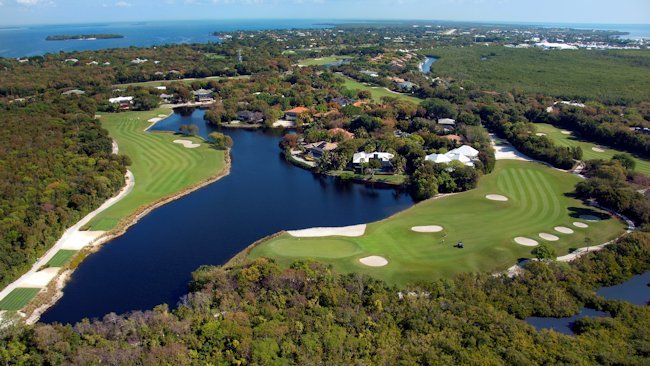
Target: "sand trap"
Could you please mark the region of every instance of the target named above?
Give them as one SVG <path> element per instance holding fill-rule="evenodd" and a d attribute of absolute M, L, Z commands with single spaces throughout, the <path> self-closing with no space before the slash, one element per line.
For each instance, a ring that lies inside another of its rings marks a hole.
<path fill-rule="evenodd" d="M 193 148 L 197 148 L 201 146 L 200 144 L 193 143 L 192 141 L 188 140 L 174 140 L 173 142 L 177 144 L 181 144 L 182 145 L 186 148 L 193 149 Z"/>
<path fill-rule="evenodd" d="M 597 222 L 602 220 L 598 217 L 593 215 L 581 215 L 580 218 L 581 219 L 592 222 Z"/>
<path fill-rule="evenodd" d="M 560 239 L 557 236 L 546 233 L 541 233 L 540 232 L 539 237 L 547 241 L 557 241 Z"/>
<path fill-rule="evenodd" d="M 560 233 L 565 234 L 572 234 L 575 232 L 571 229 L 566 227 L 560 226 L 558 226 L 554 228 L 554 230 Z"/>
<path fill-rule="evenodd" d="M 565 135 L 571 135 L 572 133 L 570 131 L 562 130 L 561 133 Z"/>
<path fill-rule="evenodd" d="M 161 118 L 165 118 L 168 116 L 164 114 L 159 114 L 158 117 Z"/>
<path fill-rule="evenodd" d="M 147 121 L 150 123 L 156 123 L 162 120 L 164 118 L 160 118 L 158 117 L 156 118 L 152 118 Z"/>
<path fill-rule="evenodd" d="M 539 137 L 546 136 L 548 135 L 545 133 L 536 133 L 536 136 L 541 136 Z"/>
<path fill-rule="evenodd" d="M 364 235 L 366 228 L 366 224 L 357 225 L 344 227 L 316 228 L 305 229 L 303 230 L 288 231 L 288 234 L 294 237 L 318 237 L 335 236 L 358 237 Z"/>
<path fill-rule="evenodd" d="M 504 202 L 509 200 L 508 198 L 502 195 L 490 194 L 491 195 L 487 195 L 486 197 L 488 200 Z"/>
<path fill-rule="evenodd" d="M 592 147 L 592 150 L 595 152 L 601 153 L 605 152 L 605 149 L 598 147 Z"/>
<path fill-rule="evenodd" d="M 72 250 L 79 250 L 85 247 L 103 235 L 106 231 L 78 231 L 71 234 L 69 238 L 62 244 L 61 249 Z"/>
<path fill-rule="evenodd" d="M 30 274 L 20 281 L 17 286 L 19 287 L 36 288 L 40 288 L 45 287 L 54 279 L 58 272 L 60 268 L 47 268 L 40 271 Z"/>
<path fill-rule="evenodd" d="M 588 228 L 589 226 L 590 225 L 580 222 L 575 222 L 572 224 L 576 227 L 581 228 Z"/>
<path fill-rule="evenodd" d="M 443 231 L 443 227 L 435 225 L 430 225 L 432 226 L 416 226 L 411 228 L 412 231 L 420 233 L 435 233 Z"/>
<path fill-rule="evenodd" d="M 538 242 L 532 239 L 527 238 L 523 237 L 516 237 L 514 240 L 516 243 L 525 246 L 529 246 L 533 247 L 534 246 L 538 246 L 539 244 Z"/>
<path fill-rule="evenodd" d="M 359 259 L 359 261 L 363 264 L 367 266 L 374 267 L 381 267 L 385 266 L 389 263 L 388 262 L 384 257 L 378 256 L 371 256 Z"/>

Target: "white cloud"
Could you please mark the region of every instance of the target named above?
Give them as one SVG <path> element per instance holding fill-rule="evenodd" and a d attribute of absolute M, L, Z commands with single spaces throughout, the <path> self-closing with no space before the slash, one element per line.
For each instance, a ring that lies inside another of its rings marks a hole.
<path fill-rule="evenodd" d="M 16 3 L 22 5 L 28 6 L 32 6 L 36 5 L 41 1 L 39 0 L 16 0 Z"/>
<path fill-rule="evenodd" d="M 131 7 L 132 5 L 132 4 L 125 1 L 119 1 L 115 3 L 116 8 L 117 7 Z"/>

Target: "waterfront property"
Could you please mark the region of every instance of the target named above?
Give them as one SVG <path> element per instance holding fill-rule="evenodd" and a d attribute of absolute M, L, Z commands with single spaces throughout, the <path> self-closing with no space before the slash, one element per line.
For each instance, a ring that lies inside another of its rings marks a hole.
<path fill-rule="evenodd" d="M 214 100 L 214 95 L 213 91 L 204 89 L 198 89 L 200 90 L 191 91 L 194 96 L 196 101 L 199 102 L 210 102 Z"/>
<path fill-rule="evenodd" d="M 296 107 L 285 112 L 285 119 L 288 121 L 296 121 L 301 114 L 309 113 L 310 109 L 309 108 L 301 107 Z"/>
<path fill-rule="evenodd" d="M 466 166 L 475 167 L 474 161 L 478 160 L 479 151 L 467 145 L 463 145 L 444 154 L 431 154 L 426 156 L 425 160 L 430 161 L 437 164 L 447 164 L 453 161 L 458 161 Z"/>
<path fill-rule="evenodd" d="M 297 259 L 313 258 L 333 265 L 338 271 L 364 273 L 397 284 L 440 277 L 450 277 L 462 272 L 477 272 L 505 270 L 517 262 L 519 258 L 531 257 L 531 248 L 517 243 L 514 239 L 518 237 L 533 238 L 538 242 L 545 242 L 553 247 L 559 256 L 565 254 L 573 248 L 583 246 L 587 237 L 594 243 L 603 243 L 620 235 L 626 226 L 618 220 L 583 204 L 569 195 L 579 178 L 567 173 L 549 168 L 543 164 L 510 160 L 498 161 L 494 172 L 482 178 L 475 190 L 423 202 L 386 220 L 369 224 L 364 235 L 357 238 L 330 237 L 322 238 L 295 238 L 285 234 L 260 244 L 249 252 L 249 258 L 270 257 L 287 266 Z M 539 234 L 554 231 L 555 227 L 573 226 L 585 214 L 598 215 L 606 219 L 596 222 L 589 222 L 587 228 L 576 228 L 572 234 L 557 233 L 558 241 L 545 241 Z M 377 268 L 364 266 L 358 259 L 374 255 L 388 259 L 388 265 Z M 437 232 L 423 233 L 412 231 L 413 227 L 432 225 L 443 229 Z M 495 201 L 485 198 L 496 193 L 508 200 Z M 464 250 L 453 246 L 458 242 L 464 242 Z"/>

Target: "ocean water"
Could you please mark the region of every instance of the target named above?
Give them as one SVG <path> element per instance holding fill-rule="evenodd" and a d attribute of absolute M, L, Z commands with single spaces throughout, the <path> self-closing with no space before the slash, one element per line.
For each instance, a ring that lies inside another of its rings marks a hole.
<path fill-rule="evenodd" d="M 124 48 L 132 46 L 145 47 L 158 45 L 219 42 L 218 37 L 212 35 L 212 32 L 243 30 L 282 29 L 303 28 L 324 28 L 337 21 L 311 20 L 230 20 L 198 21 L 185 21 L 133 22 L 80 24 L 68 25 L 44 25 L 4 28 L 0 28 L 0 57 L 21 57 L 42 55 L 46 53 L 57 53 L 61 51 L 80 51 L 113 48 Z M 46 41 L 46 37 L 52 35 L 99 34 L 123 34 L 121 39 L 86 40 Z"/>
<path fill-rule="evenodd" d="M 103 23 L 65 25 L 43 25 L 16 27 L 0 27 L 0 57 L 20 57 L 42 55 L 46 53 L 56 53 L 62 51 L 78 51 L 128 47 L 133 46 L 144 47 L 167 44 L 204 43 L 220 41 L 211 33 L 221 31 L 308 28 L 324 28 L 334 24 L 357 23 L 361 21 L 338 20 L 290 19 L 292 20 L 221 20 L 137 22 Z M 617 30 L 630 33 L 622 38 L 638 39 L 643 38 L 650 39 L 650 24 L 593 24 L 544 23 L 535 25 L 549 27 L 565 27 L 583 29 Z M 50 35 L 87 34 L 96 34 L 107 33 L 125 35 L 122 39 L 90 40 L 47 41 L 44 39 Z M 524 25 L 524 23 L 503 23 Z"/>

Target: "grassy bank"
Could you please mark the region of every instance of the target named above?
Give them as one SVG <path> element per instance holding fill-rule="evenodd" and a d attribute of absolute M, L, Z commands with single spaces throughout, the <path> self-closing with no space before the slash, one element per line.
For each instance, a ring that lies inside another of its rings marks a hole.
<path fill-rule="evenodd" d="M 224 152 L 213 149 L 200 138 L 185 138 L 170 133 L 144 132 L 151 125 L 148 120 L 161 114 L 170 114 L 170 109 L 158 109 L 153 111 L 143 112 L 128 112 L 112 114 L 104 114 L 101 119 L 102 125 L 118 143 L 121 153 L 129 156 L 133 163 L 129 168 L 135 176 L 135 187 L 128 196 L 96 217 L 89 225 L 89 230 L 109 230 L 114 228 L 122 219 L 134 214 L 137 210 L 154 203 L 166 197 L 180 192 L 214 176 L 224 169 L 225 163 Z M 188 149 L 172 142 L 177 139 L 187 139 L 202 145 L 198 148 Z"/>
<path fill-rule="evenodd" d="M 441 48 L 422 51 L 441 58 L 431 66 L 433 75 L 474 82 L 483 90 L 505 91 L 514 89 L 529 92 L 540 92 L 558 97 L 609 100 L 627 99 L 637 101 L 650 99 L 650 75 L 647 71 L 650 66 L 650 51 L 642 50 L 609 51 L 577 50 L 547 51 L 537 48 L 525 49 L 475 46 L 461 48 L 457 47 Z"/>
<path fill-rule="evenodd" d="M 544 133 L 551 139 L 560 146 L 575 147 L 581 147 L 583 151 L 583 160 L 591 160 L 598 159 L 609 160 L 616 154 L 625 152 L 605 147 L 602 147 L 596 144 L 580 140 L 573 135 L 562 134 L 562 130 L 557 128 L 549 124 L 535 123 L 538 133 Z M 638 158 L 634 158 L 636 165 L 636 171 L 644 174 L 650 176 L 650 161 Z M 605 150 L 601 152 L 599 149 Z"/>
<path fill-rule="evenodd" d="M 459 272 L 504 270 L 516 263 L 519 258 L 530 257 L 531 248 L 514 243 L 514 237 L 527 237 L 542 243 L 539 233 L 548 233 L 559 237 L 560 241 L 548 242 L 561 256 L 572 248 L 584 246 L 586 237 L 598 244 L 614 238 L 623 232 L 625 225 L 614 218 L 588 223 L 589 229 L 579 229 L 573 225 L 581 215 L 597 213 L 569 195 L 579 178 L 547 167 L 541 164 L 516 161 L 499 161 L 493 174 L 483 177 L 478 188 L 472 191 L 421 203 L 410 209 L 380 222 L 369 224 L 365 234 L 357 238 L 330 237 L 324 238 L 296 238 L 286 234 L 260 244 L 251 250 L 248 258 L 267 257 L 276 259 L 283 265 L 289 265 L 293 260 L 311 258 L 331 264 L 340 272 L 362 272 L 396 284 L 439 277 L 451 277 Z M 385 267 L 373 268 L 359 264 L 359 258 L 378 254 L 388 259 L 389 264 Z M 411 227 L 440 224 L 444 229 L 441 233 L 414 233 Z M 510 199 L 506 202 L 490 201 L 484 197 L 489 194 L 502 194 Z M 575 230 L 574 234 L 561 234 L 554 230 L 557 225 Z M 464 241 L 465 249 L 457 249 L 452 246 L 459 241 Z"/>
<path fill-rule="evenodd" d="M 396 98 L 419 104 L 422 100 L 416 97 L 404 94 L 392 92 L 385 88 L 381 87 L 374 87 L 367 85 L 346 77 L 344 85 L 347 89 L 354 90 L 366 90 L 371 93 L 372 97 L 375 101 L 379 101 L 383 97 L 389 97 Z"/>

